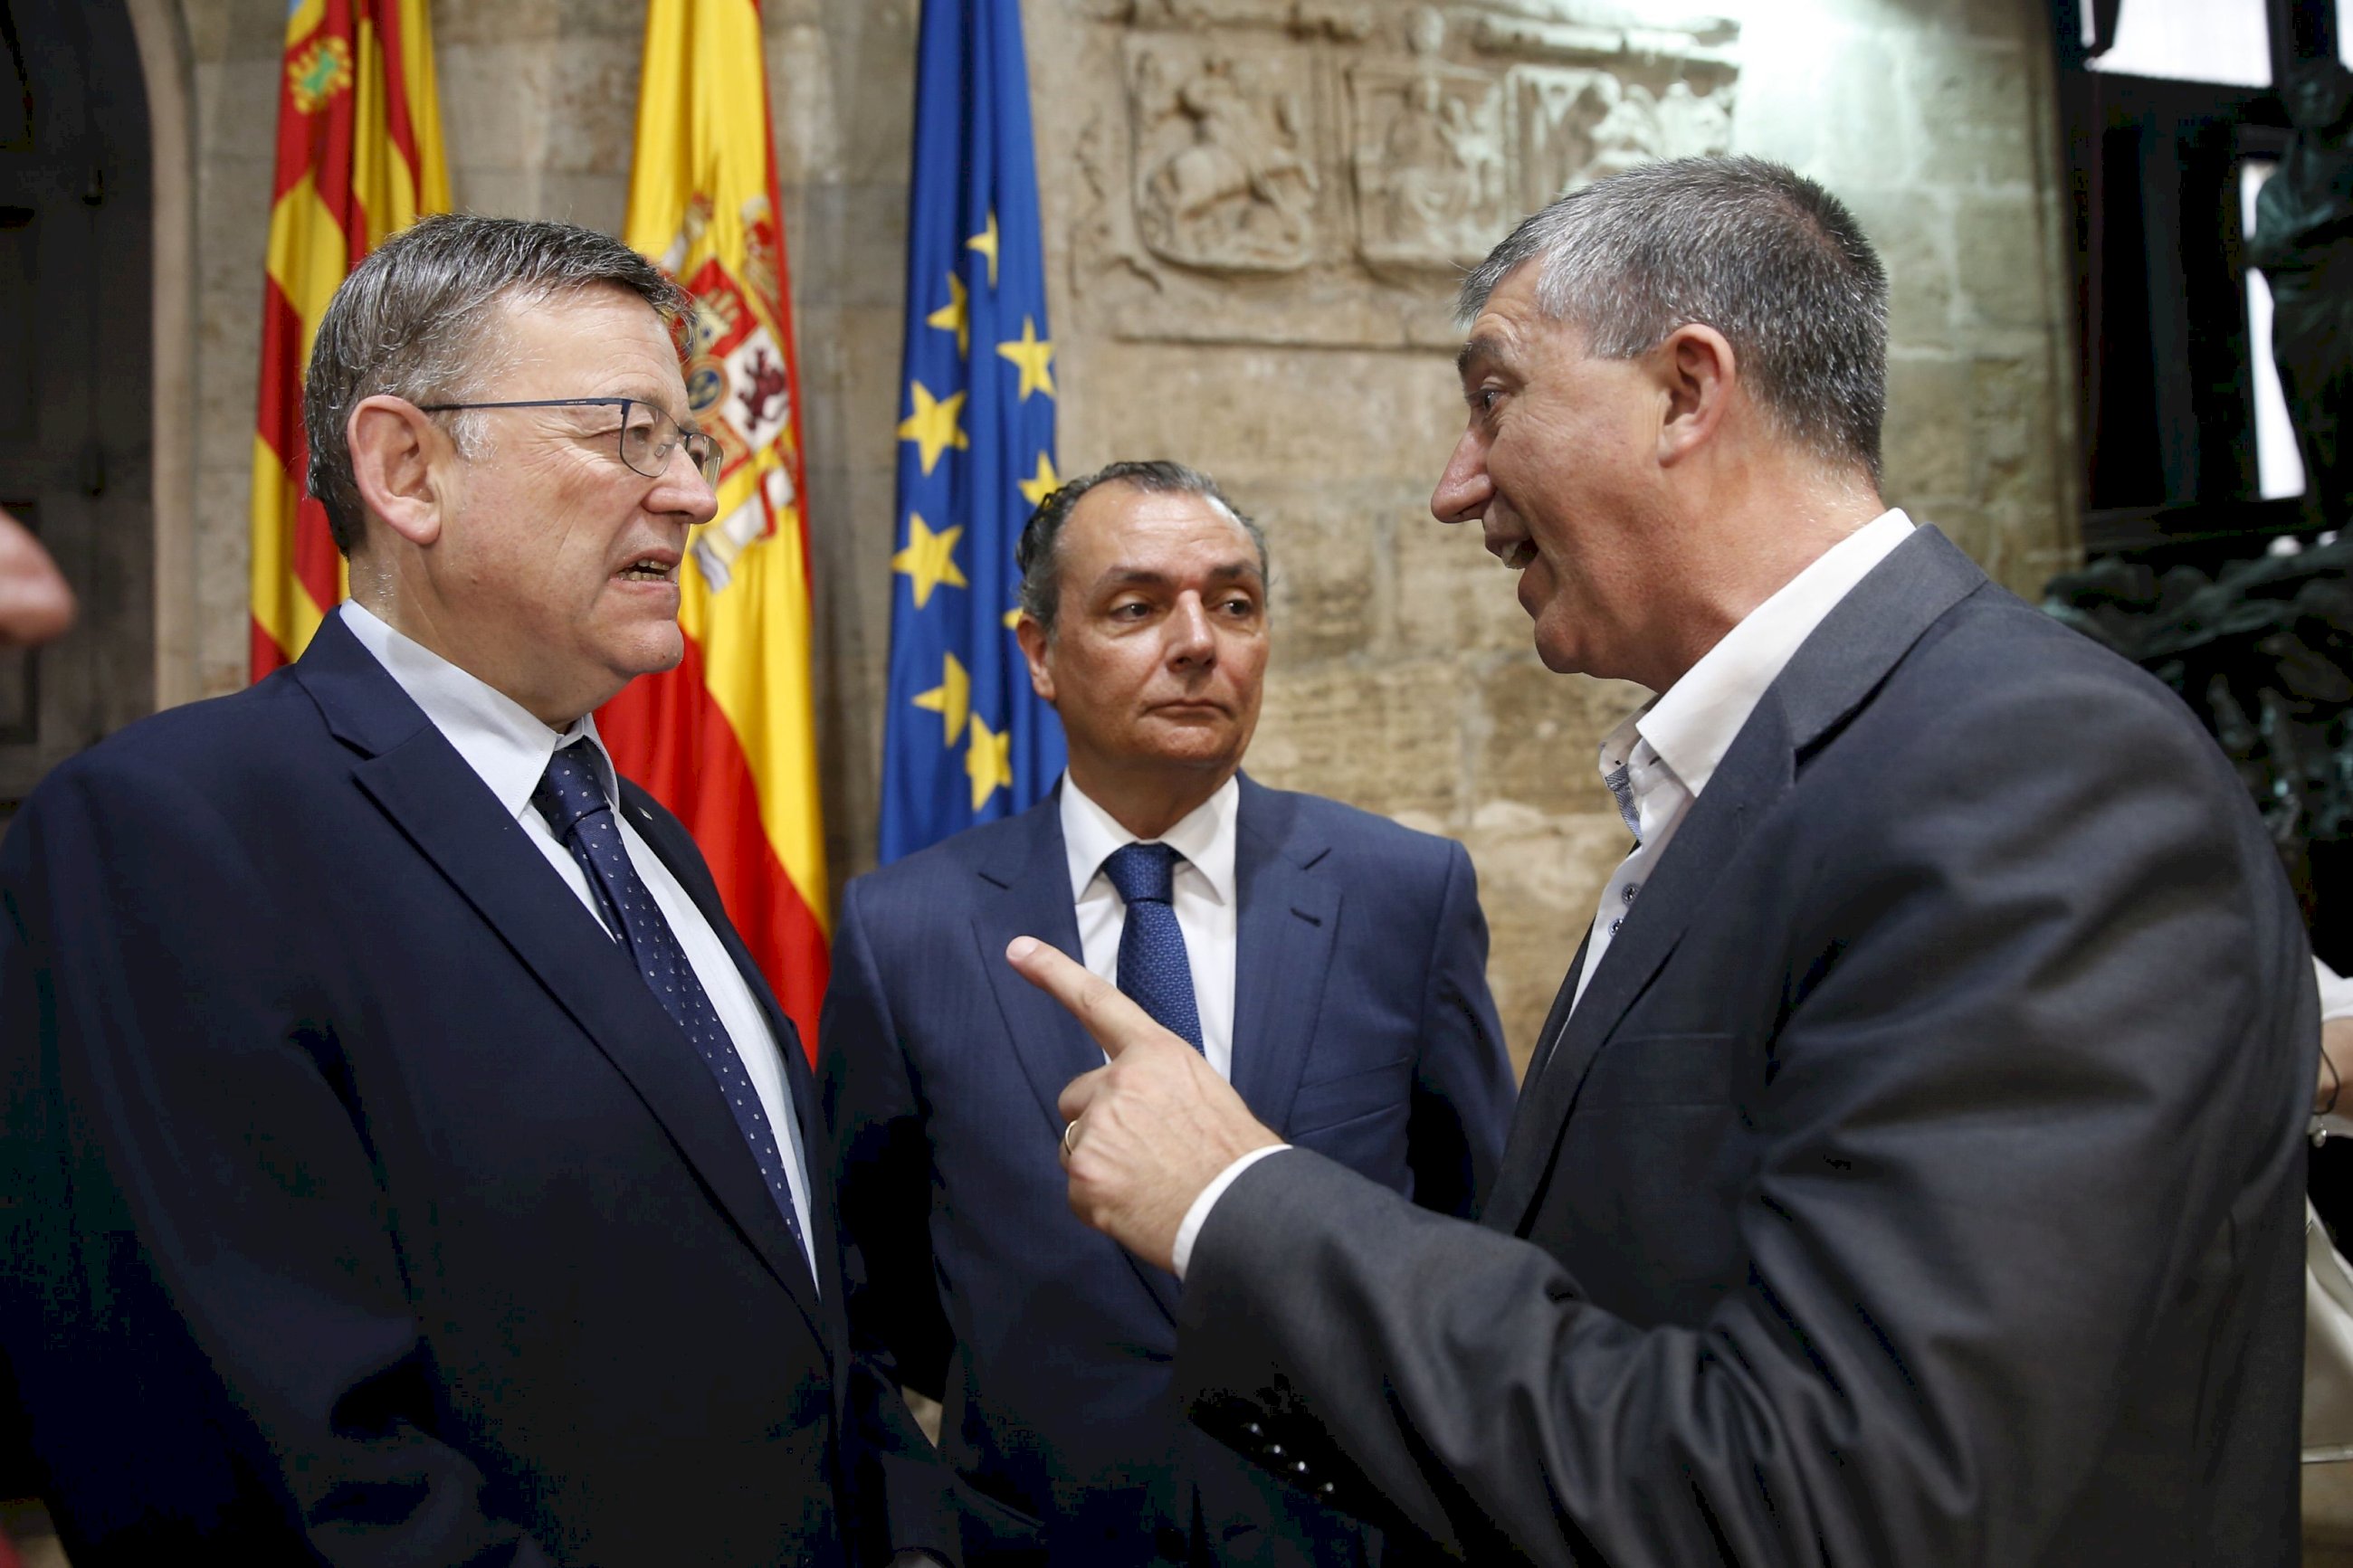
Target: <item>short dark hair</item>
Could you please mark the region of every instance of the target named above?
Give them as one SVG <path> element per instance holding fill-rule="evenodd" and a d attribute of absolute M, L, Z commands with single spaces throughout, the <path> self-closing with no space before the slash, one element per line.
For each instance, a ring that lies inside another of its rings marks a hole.
<path fill-rule="evenodd" d="M 1688 158 L 1645 164 L 1565 195 L 1523 221 L 1463 282 L 1458 310 L 1466 321 L 1475 317 L 1494 288 L 1524 264 L 1537 263 L 1536 301 L 1546 317 L 1577 326 L 1596 356 L 1623 359 L 1648 353 L 1684 323 L 1712 326 L 1732 344 L 1743 379 L 1780 433 L 1835 466 L 1861 466 L 1878 480 L 1885 395 L 1888 279 L 1852 214 L 1827 189 L 1776 163 L 1736 156 Z"/>
<path fill-rule="evenodd" d="M 1187 465 L 1166 459 L 1117 461 L 1061 485 L 1040 502 L 1026 522 L 1016 548 L 1016 564 L 1021 574 L 1019 608 L 1051 634 L 1059 602 L 1059 535 L 1071 512 L 1090 490 L 1117 482 L 1142 492 L 1191 494 L 1208 501 L 1233 521 L 1256 550 L 1262 580 L 1269 573 L 1269 553 L 1264 533 L 1253 519 L 1240 512 L 1208 475 Z"/>
<path fill-rule="evenodd" d="M 303 417 L 309 452 L 308 486 L 324 508 L 336 547 L 347 557 L 364 539 L 364 516 L 347 444 L 347 425 L 354 406 L 368 396 L 389 394 L 417 404 L 464 400 L 495 373 L 495 331 L 506 304 L 567 295 L 599 286 L 619 288 L 641 299 L 668 323 L 691 309 L 691 298 L 649 260 L 607 235 L 569 224 L 463 215 L 436 215 L 386 238 L 346 277 L 320 321 L 304 384 Z M 472 415 L 457 414 L 452 430 L 462 449 L 476 437 Z"/>

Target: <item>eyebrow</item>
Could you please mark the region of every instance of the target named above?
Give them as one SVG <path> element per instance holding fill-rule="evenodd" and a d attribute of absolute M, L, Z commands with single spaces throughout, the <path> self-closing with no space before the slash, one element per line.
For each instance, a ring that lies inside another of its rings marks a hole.
<path fill-rule="evenodd" d="M 658 410 L 672 417 L 684 432 L 691 434 L 705 434 L 690 406 L 681 414 L 672 415 L 666 402 L 659 397 L 649 395 L 642 390 L 623 390 L 606 395 L 616 400 L 623 399 Z"/>
<path fill-rule="evenodd" d="M 1508 363 L 1508 354 L 1505 346 L 1500 340 L 1491 336 L 1482 335 L 1472 337 L 1462 345 L 1456 357 L 1457 376 L 1467 376 L 1474 365 L 1482 362 Z"/>

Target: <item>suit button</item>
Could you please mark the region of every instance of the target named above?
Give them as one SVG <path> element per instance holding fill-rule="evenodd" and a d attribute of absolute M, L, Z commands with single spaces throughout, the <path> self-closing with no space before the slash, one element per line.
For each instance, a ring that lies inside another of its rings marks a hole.
<path fill-rule="evenodd" d="M 1278 1458 L 1282 1458 L 1285 1452 L 1282 1444 L 1276 1443 L 1269 1446 L 1266 1451 L 1269 1457 Z"/>
<path fill-rule="evenodd" d="M 1335 1495 L 1335 1483 L 1325 1482 L 1318 1489 L 1319 1495 L 1328 1499 Z"/>
<path fill-rule="evenodd" d="M 1262 1429 L 1261 1424 L 1253 1421 L 1246 1424 L 1245 1429 L 1248 1435 L 1254 1437 L 1262 1436 Z"/>
<path fill-rule="evenodd" d="M 1296 1473 L 1303 1476 L 1307 1474 L 1309 1469 L 1308 1464 L 1303 1460 L 1295 1462 L 1293 1468 Z"/>

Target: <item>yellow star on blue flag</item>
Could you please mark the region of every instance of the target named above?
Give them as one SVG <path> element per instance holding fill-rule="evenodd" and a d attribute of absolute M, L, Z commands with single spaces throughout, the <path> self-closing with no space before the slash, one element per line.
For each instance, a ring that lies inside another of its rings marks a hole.
<path fill-rule="evenodd" d="M 892 555 L 894 581 L 880 841 L 885 863 L 974 825 L 1032 808 L 1052 790 L 1064 763 L 1063 738 L 1053 711 L 1034 695 L 1014 633 L 1020 586 L 1012 556 L 1024 521 L 1056 485 L 1054 348 L 1048 314 L 1019 0 L 926 0 L 921 24 L 902 369 L 896 515 L 905 529 Z"/>

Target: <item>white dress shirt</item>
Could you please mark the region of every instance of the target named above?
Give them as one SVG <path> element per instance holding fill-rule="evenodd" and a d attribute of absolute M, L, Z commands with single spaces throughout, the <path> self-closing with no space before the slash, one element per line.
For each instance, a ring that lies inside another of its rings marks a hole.
<path fill-rule="evenodd" d="M 1597 965 L 1667 845 L 1767 689 L 1804 642 L 1853 587 L 1911 534 L 1913 524 L 1900 510 L 1889 510 L 1841 541 L 1748 614 L 1668 690 L 1621 722 L 1601 744 L 1599 765 L 1639 844 L 1603 889 L 1572 1005 L 1579 999 Z M 1199 1231 L 1217 1201 L 1248 1166 L 1281 1149 L 1256 1150 L 1233 1162 L 1198 1196 L 1181 1222 L 1174 1250 L 1174 1272 L 1182 1279 Z M 1535 1059 L 1541 1059 L 1547 1042 L 1538 1041 Z"/>
<path fill-rule="evenodd" d="M 346 601 L 340 611 L 346 626 L 416 703 L 532 840 L 554 870 L 601 925 L 603 915 L 586 873 L 531 801 L 554 751 L 584 736 L 590 742 L 624 846 L 633 867 L 669 923 L 733 1044 L 781 1146 L 787 1182 L 814 1279 L 819 1277 L 812 1250 L 809 1189 L 802 1138 L 778 1047 L 749 986 L 710 923 L 657 854 L 645 842 L 621 805 L 616 775 L 589 715 L 559 734 L 500 691 L 398 632 L 354 601 Z"/>
<path fill-rule="evenodd" d="M 1902 510 L 1891 509 L 1833 546 L 1748 614 L 1666 691 L 1620 722 L 1600 744 L 1598 765 L 1638 843 L 1602 889 L 1571 1006 L 1580 1000 L 1603 955 L 1675 833 L 1767 689 L 1814 630 L 1865 576 L 1909 537 L 1914 526 Z"/>
<path fill-rule="evenodd" d="M 1231 1079 L 1238 918 L 1236 849 L 1239 783 L 1230 777 L 1212 795 L 1157 838 L 1182 856 L 1172 870 L 1171 904 L 1184 937 L 1206 1059 L 1221 1077 Z M 1101 867 L 1113 852 L 1141 840 L 1080 789 L 1066 772 L 1061 783 L 1060 814 L 1084 965 L 1095 974 L 1116 986 L 1118 949 L 1124 926 L 1125 905 Z"/>

